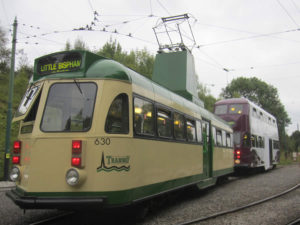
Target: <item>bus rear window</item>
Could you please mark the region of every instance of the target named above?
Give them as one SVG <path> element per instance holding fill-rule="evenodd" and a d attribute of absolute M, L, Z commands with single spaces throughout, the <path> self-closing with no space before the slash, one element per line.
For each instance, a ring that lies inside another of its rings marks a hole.
<path fill-rule="evenodd" d="M 217 105 L 215 108 L 215 114 L 218 115 L 227 114 L 227 105 Z"/>
<path fill-rule="evenodd" d="M 49 90 L 47 101 L 45 107 L 41 125 L 41 130 L 45 132 L 80 132 L 89 130 L 91 126 L 95 100 L 96 97 L 97 87 L 95 83 L 81 83 L 74 81 L 74 83 L 57 83 L 52 85 Z"/>

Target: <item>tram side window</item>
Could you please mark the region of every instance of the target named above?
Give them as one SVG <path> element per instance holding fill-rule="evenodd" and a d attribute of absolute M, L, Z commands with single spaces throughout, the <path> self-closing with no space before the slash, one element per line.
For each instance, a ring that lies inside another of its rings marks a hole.
<path fill-rule="evenodd" d="M 229 133 L 226 133 L 226 147 L 232 147 L 231 137 Z"/>
<path fill-rule="evenodd" d="M 108 133 L 120 133 L 125 134 L 129 132 L 129 113 L 128 100 L 128 96 L 125 94 L 120 94 L 115 98 L 110 106 L 106 119 L 105 127 L 105 131 Z"/>
<path fill-rule="evenodd" d="M 216 131 L 217 141 L 217 146 L 221 146 L 222 144 L 222 135 L 220 130 L 218 130 Z"/>
<path fill-rule="evenodd" d="M 216 133 L 216 128 L 214 127 L 212 127 L 212 133 L 213 139 L 215 146 L 217 144 Z"/>
<path fill-rule="evenodd" d="M 159 137 L 164 137 L 171 138 L 172 136 L 172 123 L 171 112 L 166 110 L 158 109 L 157 112 L 157 132 Z"/>
<path fill-rule="evenodd" d="M 200 121 L 196 121 L 196 125 L 197 135 L 197 140 L 199 143 L 202 142 L 202 133 L 201 122 Z"/>
<path fill-rule="evenodd" d="M 154 135 L 154 125 L 153 112 L 154 106 L 152 105 L 154 104 L 149 101 L 138 98 L 134 98 L 134 129 L 137 134 L 148 135 Z"/>
<path fill-rule="evenodd" d="M 225 148 L 226 144 L 226 132 L 222 130 L 222 146 L 224 146 Z"/>
<path fill-rule="evenodd" d="M 174 135 L 177 140 L 184 140 L 185 138 L 185 134 L 184 125 L 185 123 L 184 116 L 180 114 L 175 112 L 174 115 Z"/>
<path fill-rule="evenodd" d="M 191 120 L 187 120 L 186 122 L 186 126 L 187 134 L 188 141 L 193 142 L 197 141 L 196 140 L 196 135 L 195 122 Z"/>

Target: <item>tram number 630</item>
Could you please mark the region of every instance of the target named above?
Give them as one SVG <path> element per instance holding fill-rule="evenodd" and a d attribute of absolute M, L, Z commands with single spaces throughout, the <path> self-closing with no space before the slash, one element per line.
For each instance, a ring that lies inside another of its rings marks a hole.
<path fill-rule="evenodd" d="M 95 145 L 110 145 L 111 141 L 110 142 L 110 138 L 106 138 L 102 137 L 101 138 L 97 138 L 95 141 Z"/>

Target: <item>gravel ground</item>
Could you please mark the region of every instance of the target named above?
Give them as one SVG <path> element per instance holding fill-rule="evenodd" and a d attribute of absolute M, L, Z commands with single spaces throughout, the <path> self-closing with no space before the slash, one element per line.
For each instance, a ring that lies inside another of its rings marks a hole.
<path fill-rule="evenodd" d="M 267 197 L 281 192 L 299 183 L 300 183 L 300 165 L 292 165 L 290 166 L 280 167 L 274 170 L 254 175 L 242 177 L 241 179 L 231 181 L 222 185 L 219 185 L 203 193 L 187 193 L 188 196 L 184 199 L 171 205 L 160 212 L 154 212 L 154 214 L 145 220 L 143 224 L 151 225 L 154 224 L 176 224 L 198 218 L 207 216 L 218 212 L 227 210 L 241 206 Z M 227 215 L 224 220 L 219 218 L 205 222 L 201 222 L 197 224 L 279 224 L 285 224 L 300 215 L 300 198 L 299 189 L 287 195 L 280 198 L 264 204 L 260 206 L 256 206 L 252 208 L 232 214 Z"/>
<path fill-rule="evenodd" d="M 103 216 L 94 215 L 91 222 L 88 217 L 83 219 L 81 215 L 77 215 L 61 224 L 117 224 L 158 225 L 171 225 L 210 215 L 217 212 L 226 210 L 241 206 L 283 191 L 299 183 L 300 183 L 300 165 L 292 165 L 288 166 L 280 167 L 274 170 L 254 175 L 250 175 L 237 178 L 232 178 L 227 182 L 201 192 L 191 189 L 184 190 L 177 193 L 176 197 L 168 198 L 167 202 L 163 204 L 158 204 L 162 202 L 158 200 L 150 212 L 142 222 L 131 221 L 131 222 L 126 221 L 114 223 L 112 219 L 109 223 Z M 300 216 L 300 187 L 298 189 L 288 194 L 266 203 L 235 213 L 220 217 L 215 218 L 208 221 L 197 223 L 195 224 L 233 224 L 243 225 L 252 224 L 274 224 L 278 225 L 282 224 L 286 224 L 290 221 Z M 5 196 L 4 192 L 0 192 L 0 225 L 25 225 L 31 222 L 57 214 L 57 210 L 29 210 L 23 215 L 23 211 L 13 204 L 12 201 Z M 110 218 L 115 217 L 121 217 L 118 215 L 110 215 Z"/>

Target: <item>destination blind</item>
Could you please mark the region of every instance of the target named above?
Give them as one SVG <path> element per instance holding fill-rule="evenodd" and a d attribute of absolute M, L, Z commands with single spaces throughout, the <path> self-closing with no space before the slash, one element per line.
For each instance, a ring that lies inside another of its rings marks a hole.
<path fill-rule="evenodd" d="M 82 55 L 78 52 L 68 52 L 64 53 L 59 53 L 54 55 L 46 56 L 42 58 L 39 59 L 37 63 L 37 71 L 38 75 L 43 76 L 52 74 L 57 73 L 73 71 L 79 70 L 81 67 L 82 59 Z"/>

